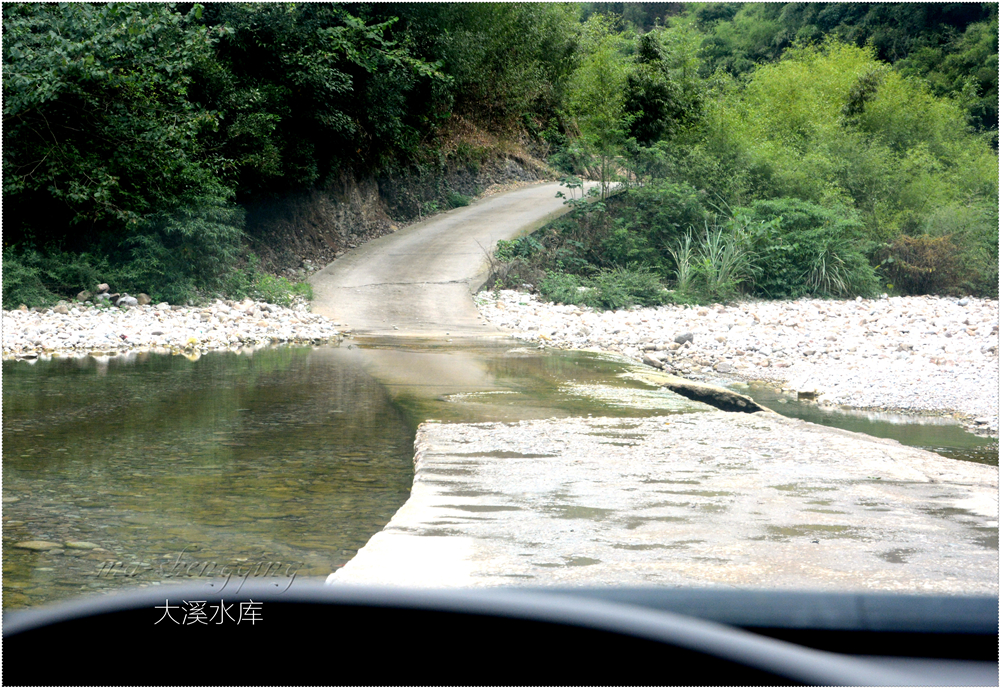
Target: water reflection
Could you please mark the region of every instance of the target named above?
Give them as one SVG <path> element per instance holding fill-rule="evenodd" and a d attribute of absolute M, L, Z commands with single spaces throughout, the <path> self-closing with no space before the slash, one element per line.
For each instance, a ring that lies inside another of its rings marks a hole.
<path fill-rule="evenodd" d="M 784 415 L 823 425 L 830 426 L 883 438 L 894 439 L 905 445 L 917 447 L 938 453 L 949 458 L 972 461 L 989 465 L 998 465 L 998 445 L 996 439 L 979 437 L 967 432 L 952 418 L 845 409 L 803 401 L 763 384 L 741 385 L 733 385 L 739 391 L 749 396 L 759 403 Z"/>
<path fill-rule="evenodd" d="M 34 366 L 4 362 L 3 404 L 4 518 L 4 606 L 32 605 L 89 590 L 148 584 L 160 579 L 164 564 L 175 565 L 180 552 L 184 561 L 295 563 L 301 575 L 323 575 L 349 559 L 407 498 L 411 482 L 412 428 L 379 384 L 357 368 L 317 360 L 309 349 L 260 350 L 252 355 L 212 354 L 192 362 L 181 357 L 151 356 L 144 361 L 79 359 L 43 361 Z M 11 546 L 23 541 L 80 542 L 98 547 L 32 551 Z M 109 560 L 138 575 L 98 575 Z"/>
<path fill-rule="evenodd" d="M 3 362 L 4 562 L 4 606 L 30 606 L 90 591 L 168 582 L 180 572 L 199 572 L 211 565 L 291 564 L 300 576 L 324 576 L 352 557 L 407 499 L 412 479 L 412 444 L 417 424 L 428 418 L 451 421 L 516 420 L 580 414 L 635 415 L 697 409 L 667 392 L 654 392 L 663 403 L 643 411 L 608 404 L 572 387 L 573 382 L 612 389 L 630 385 L 617 377 L 624 364 L 589 355 L 519 350 L 512 342 L 444 347 L 417 342 L 393 349 L 375 341 L 338 347 L 267 349 L 245 354 L 217 353 L 194 359 L 158 355 Z M 17 546 L 37 542 L 35 550 Z"/>
<path fill-rule="evenodd" d="M 502 421 L 585 415 L 638 416 L 694 412 L 708 408 L 642 382 L 628 362 L 601 355 L 525 348 L 510 340 L 447 343 L 372 339 L 350 341 L 339 347 L 262 349 L 255 352 L 209 354 L 193 359 L 161 355 L 3 362 L 3 607 L 34 606 L 79 594 L 127 586 L 169 584 L 178 578 L 227 566 L 298 572 L 297 576 L 324 576 L 350 559 L 407 499 L 412 480 L 412 443 L 417 425 L 427 419 L 460 422 Z M 755 389 L 756 399 L 786 414 L 922 446 L 959 448 L 950 455 L 996 463 L 996 446 L 952 427 L 895 424 L 823 413 L 813 406 L 778 401 Z"/>

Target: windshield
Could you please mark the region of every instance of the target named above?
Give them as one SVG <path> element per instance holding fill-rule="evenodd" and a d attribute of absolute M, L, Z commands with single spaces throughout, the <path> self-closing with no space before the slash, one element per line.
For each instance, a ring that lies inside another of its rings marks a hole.
<path fill-rule="evenodd" d="M 996 6 L 912 6 L 920 17 L 885 18 L 850 5 L 838 19 L 802 6 L 525 4 L 222 5 L 6 5 L 4 15 L 3 565 L 3 609 L 31 608 L 106 592 L 214 579 L 428 587 L 633 586 L 997 595 L 996 79 L 994 75 Z M 876 39 L 904 20 L 919 39 L 898 34 L 892 51 Z"/>

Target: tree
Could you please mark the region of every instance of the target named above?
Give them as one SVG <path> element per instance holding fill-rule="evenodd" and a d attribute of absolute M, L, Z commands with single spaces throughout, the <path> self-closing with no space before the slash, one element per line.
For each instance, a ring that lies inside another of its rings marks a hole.
<path fill-rule="evenodd" d="M 579 66 L 572 74 L 567 95 L 567 110 L 585 144 L 598 159 L 602 199 L 606 198 L 615 175 L 615 158 L 620 153 L 627 138 L 628 130 L 634 118 L 626 111 L 625 92 L 630 71 L 630 62 L 622 50 L 622 39 L 614 30 L 613 21 L 604 15 L 592 15 L 584 26 L 582 45 L 584 55 Z"/>

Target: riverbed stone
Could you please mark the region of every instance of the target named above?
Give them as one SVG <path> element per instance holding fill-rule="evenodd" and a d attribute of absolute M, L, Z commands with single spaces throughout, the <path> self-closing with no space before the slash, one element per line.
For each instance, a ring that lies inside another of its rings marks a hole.
<path fill-rule="evenodd" d="M 666 348 L 700 362 L 686 373 L 700 376 L 702 369 L 720 364 L 733 366 L 725 375 L 731 379 L 791 386 L 792 380 L 813 379 L 818 397 L 822 402 L 857 408 L 888 409 L 904 413 L 924 412 L 957 414 L 969 420 L 988 417 L 987 431 L 991 436 L 998 431 L 998 348 L 996 334 L 1000 329 L 997 300 L 968 297 L 965 307 L 952 298 L 922 296 L 851 300 L 750 301 L 697 310 L 677 305 L 604 312 L 582 307 L 571 313 L 532 294 L 505 290 L 477 298 L 480 315 L 497 327 L 525 341 L 537 341 L 544 322 L 548 346 L 626 353 L 622 342 L 667 342 Z M 691 333 L 695 339 L 680 344 L 672 340 L 680 333 Z M 736 358 L 745 354 L 747 360 L 737 366 Z"/>
<path fill-rule="evenodd" d="M 61 544 L 53 542 L 38 540 L 33 540 L 29 541 L 16 542 L 13 546 L 16 548 L 37 551 L 47 551 L 58 550 L 62 548 Z"/>
<path fill-rule="evenodd" d="M 118 302 L 123 308 L 68 309 L 65 314 L 54 311 L 50 313 L 4 311 L 2 332 L 4 357 L 22 360 L 37 357 L 40 352 L 98 352 L 163 350 L 166 345 L 200 350 L 228 350 L 235 342 L 253 346 L 281 342 L 319 344 L 337 341 L 342 328 L 323 317 L 308 312 L 305 301 L 298 301 L 291 309 L 248 300 L 246 308 L 255 320 L 244 319 L 242 312 L 233 310 L 219 301 L 203 309 L 171 307 L 168 303 L 139 305 L 137 299 L 123 294 Z"/>
<path fill-rule="evenodd" d="M 92 542 L 81 541 L 67 541 L 63 543 L 65 547 L 70 549 L 85 550 L 92 550 L 96 549 L 100 546 Z"/>

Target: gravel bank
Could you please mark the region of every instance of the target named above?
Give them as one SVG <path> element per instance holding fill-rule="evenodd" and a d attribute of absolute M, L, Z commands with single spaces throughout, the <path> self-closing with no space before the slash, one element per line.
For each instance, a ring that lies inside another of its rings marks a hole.
<path fill-rule="evenodd" d="M 218 300 L 204 307 L 172 306 L 166 303 L 122 308 L 63 304 L 41 311 L 17 310 L 3 312 L 3 358 L 33 359 L 55 353 L 98 354 L 115 354 L 128 351 L 152 351 L 162 353 L 205 352 L 276 343 L 325 343 L 336 339 L 340 333 L 339 325 L 322 316 L 309 313 L 306 304 L 301 303 L 292 308 L 248 300 L 237 302 Z"/>
<path fill-rule="evenodd" d="M 706 307 L 665 306 L 608 312 L 542 302 L 534 295 L 513 291 L 483 292 L 476 298 L 480 312 L 489 322 L 521 339 L 561 348 L 595 349 L 619 353 L 672 373 L 698 379 L 706 376 L 767 381 L 826 403 L 862 408 L 880 408 L 914 412 L 944 412 L 960 414 L 981 431 L 998 432 L 998 301 L 971 298 L 901 297 L 841 301 L 810 299 L 750 302 Z"/>

